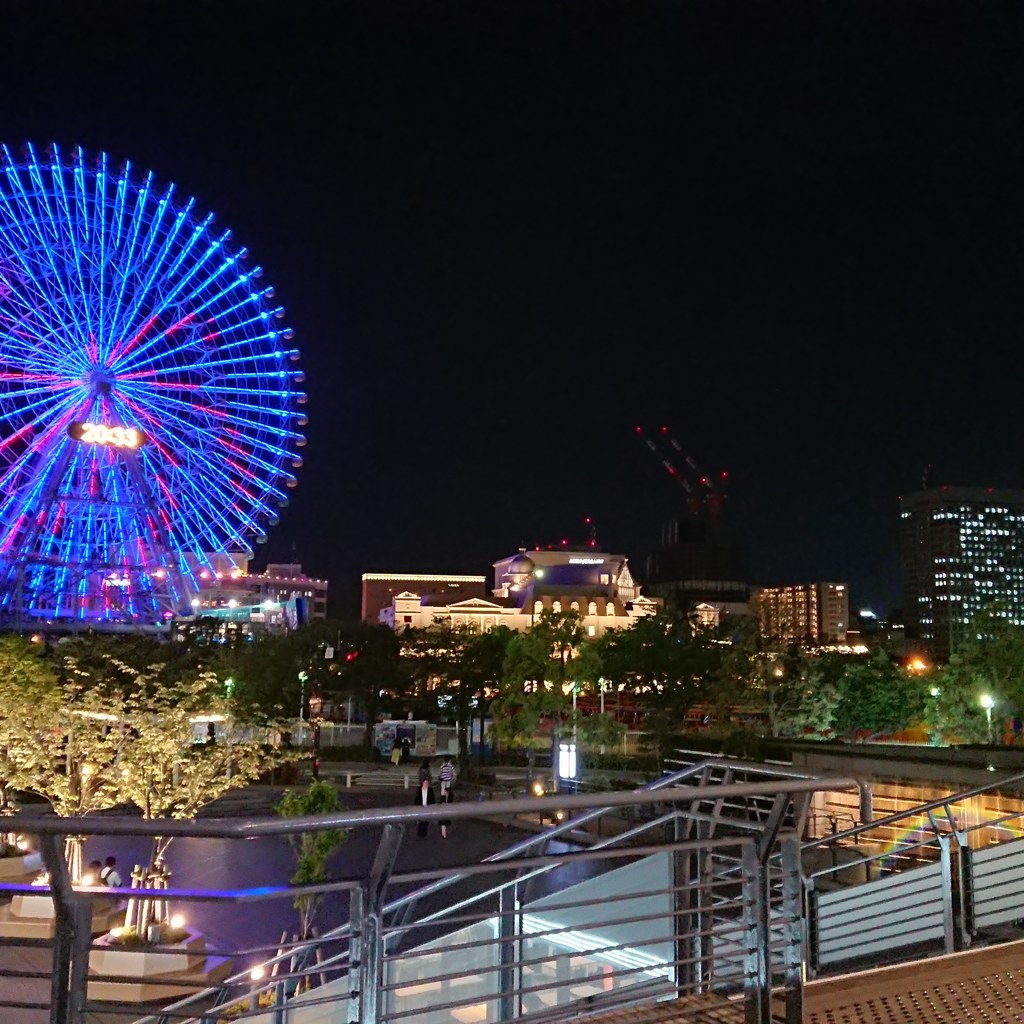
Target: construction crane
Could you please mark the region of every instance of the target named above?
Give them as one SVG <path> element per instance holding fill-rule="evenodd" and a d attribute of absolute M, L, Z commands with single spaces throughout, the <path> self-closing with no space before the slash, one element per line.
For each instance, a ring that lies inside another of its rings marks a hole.
<path fill-rule="evenodd" d="M 696 517 L 704 516 L 712 522 L 718 519 L 726 496 L 719 486 L 728 479 L 727 472 L 720 472 L 717 485 L 711 475 L 702 470 L 695 459 L 687 453 L 666 426 L 661 426 L 656 435 L 661 441 L 661 447 L 640 426 L 636 426 L 635 432 L 673 478 L 681 485 L 687 496 L 687 505 L 691 514 Z M 668 456 L 664 450 L 665 445 L 671 448 L 680 458 L 694 478 L 693 484 Z"/>

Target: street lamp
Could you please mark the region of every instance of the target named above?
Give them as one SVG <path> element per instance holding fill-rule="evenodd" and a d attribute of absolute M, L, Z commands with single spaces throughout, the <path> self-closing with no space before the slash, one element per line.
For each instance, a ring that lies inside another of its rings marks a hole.
<path fill-rule="evenodd" d="M 995 705 L 995 699 L 989 694 L 983 694 L 981 698 L 981 705 L 985 708 L 987 721 L 987 741 L 990 746 L 993 742 L 992 725 L 992 710 Z"/>
<path fill-rule="evenodd" d="M 323 706 L 323 698 L 318 694 L 312 694 L 309 700 L 309 708 L 313 730 L 313 780 L 319 779 L 321 731 L 321 713 Z"/>

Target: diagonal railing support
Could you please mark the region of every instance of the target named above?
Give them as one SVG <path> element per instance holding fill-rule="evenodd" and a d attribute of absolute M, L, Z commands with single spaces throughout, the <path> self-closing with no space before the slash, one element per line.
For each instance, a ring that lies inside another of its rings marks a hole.
<path fill-rule="evenodd" d="M 64 837 L 54 833 L 39 836 L 40 850 L 49 878 L 55 913 L 54 948 L 51 983 L 50 1024 L 84 1024 L 87 995 L 89 950 L 91 943 L 91 903 L 89 898 L 74 891 L 64 849 Z"/>

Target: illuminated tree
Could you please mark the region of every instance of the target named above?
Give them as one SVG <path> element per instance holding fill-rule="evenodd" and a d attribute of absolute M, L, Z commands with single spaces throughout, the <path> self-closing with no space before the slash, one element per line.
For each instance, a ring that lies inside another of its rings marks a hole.
<path fill-rule="evenodd" d="M 833 655 L 821 655 L 816 660 L 814 677 L 829 685 L 838 685 L 842 695 L 835 709 L 833 727 L 837 733 L 851 739 L 867 739 L 907 727 L 920 719 L 925 709 L 926 683 L 917 675 L 909 672 L 893 661 L 885 651 L 879 650 L 869 657 Z"/>
<path fill-rule="evenodd" d="M 50 668 L 17 638 L 6 638 L 0 646 L 0 696 L 7 713 L 0 722 L 0 768 L 10 786 L 45 798 L 58 816 L 84 816 L 125 803 L 119 762 L 125 745 L 125 735 L 116 729 L 117 715 L 106 698 L 98 690 L 86 688 L 82 674 L 69 665 L 70 678 L 61 686 Z M 82 840 L 73 836 L 66 841 L 66 851 L 73 880 L 81 878 Z"/>
<path fill-rule="evenodd" d="M 315 885 L 327 880 L 326 862 L 333 851 L 347 839 L 347 832 L 338 829 L 288 835 L 288 840 L 296 857 L 296 868 L 291 878 L 292 885 Z M 328 814 L 338 810 L 337 793 L 333 786 L 316 780 L 305 790 L 292 790 L 287 792 L 276 806 L 277 813 L 286 818 L 292 818 Z M 322 899 L 323 893 L 298 895 L 293 902 L 300 916 L 300 939 L 304 940 L 310 937 L 317 907 Z"/>
<path fill-rule="evenodd" d="M 600 647 L 588 639 L 580 616 L 576 611 L 560 612 L 545 610 L 529 632 L 514 635 L 509 641 L 503 665 L 503 683 L 499 696 L 491 703 L 492 727 L 496 740 L 504 747 L 535 747 L 537 732 L 550 729 L 553 754 L 561 737 L 571 735 L 584 742 L 613 743 L 620 730 L 611 715 L 582 715 L 575 706 L 574 695 L 583 687 L 597 683 L 601 675 Z"/>
<path fill-rule="evenodd" d="M 160 680 L 158 670 L 135 673 L 125 665 L 126 684 L 121 693 L 105 695 L 118 720 L 117 731 L 131 740 L 122 745 L 117 764 L 118 795 L 138 807 L 145 820 L 192 819 L 199 810 L 229 791 L 247 786 L 281 762 L 297 755 L 278 748 L 282 722 L 251 723 L 236 702 L 226 695 L 215 674 L 209 671 L 169 687 Z M 150 868 L 161 863 L 171 840 L 157 836 L 154 841 Z M 208 725 L 213 725 L 217 738 L 208 738 Z"/>

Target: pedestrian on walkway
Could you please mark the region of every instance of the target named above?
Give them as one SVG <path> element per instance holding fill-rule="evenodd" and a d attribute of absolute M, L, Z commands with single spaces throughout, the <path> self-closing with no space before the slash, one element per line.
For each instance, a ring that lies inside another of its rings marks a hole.
<path fill-rule="evenodd" d="M 400 763 L 402 756 L 402 750 L 397 736 L 393 743 L 391 754 L 391 762 L 395 767 Z"/>
<path fill-rule="evenodd" d="M 429 779 L 425 780 L 421 780 L 414 802 L 415 806 L 427 807 L 435 804 L 436 800 L 435 795 L 430 783 Z M 419 838 L 425 838 L 427 835 L 429 822 L 425 820 L 417 822 L 417 834 Z"/>
<path fill-rule="evenodd" d="M 403 736 L 401 740 L 401 761 L 404 763 L 408 761 L 411 753 L 412 745 L 408 736 Z"/>
<path fill-rule="evenodd" d="M 456 773 L 454 765 L 450 757 L 446 757 L 441 766 L 439 771 L 440 793 L 443 800 L 446 793 L 450 793 L 453 787 Z"/>
<path fill-rule="evenodd" d="M 432 782 L 431 765 L 429 758 L 424 758 L 419 768 L 419 781 L 422 785 L 422 781 Z"/>

